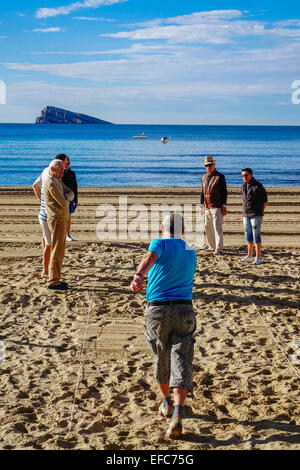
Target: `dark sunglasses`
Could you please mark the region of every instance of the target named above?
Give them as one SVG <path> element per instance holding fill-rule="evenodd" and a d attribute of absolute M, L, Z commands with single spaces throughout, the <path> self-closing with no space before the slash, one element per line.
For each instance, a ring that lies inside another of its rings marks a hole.
<path fill-rule="evenodd" d="M 249 173 L 245 173 L 247 174 L 242 174 L 242 177 L 246 177 L 249 176 Z"/>
<path fill-rule="evenodd" d="M 211 167 L 215 164 L 212 163 L 210 164 L 205 165 L 205 167 Z"/>

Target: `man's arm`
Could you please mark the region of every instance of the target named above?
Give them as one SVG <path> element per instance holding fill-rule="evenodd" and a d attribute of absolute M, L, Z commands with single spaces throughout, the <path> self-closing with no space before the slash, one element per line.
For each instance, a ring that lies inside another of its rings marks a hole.
<path fill-rule="evenodd" d="M 263 204 L 263 216 L 265 211 L 265 210 L 267 206 L 268 200 L 268 198 L 267 193 L 263 185 L 261 184 L 259 188 L 260 190 L 258 194 L 259 194 L 259 197 Z"/>
<path fill-rule="evenodd" d="M 78 185 L 76 175 L 74 171 L 74 202 L 77 207 L 78 204 Z"/>
<path fill-rule="evenodd" d="M 156 253 L 149 251 L 144 257 L 141 261 L 134 279 L 133 280 L 130 285 L 131 291 L 135 292 L 143 290 L 145 286 L 144 277 L 153 266 L 155 263 L 158 257 Z"/>
<path fill-rule="evenodd" d="M 41 198 L 41 189 L 38 183 L 36 181 L 32 186 L 33 189 L 36 197 L 40 200 Z"/>
<path fill-rule="evenodd" d="M 74 192 L 67 186 L 62 182 L 64 195 L 67 200 L 70 201 L 74 200 Z"/>
<path fill-rule="evenodd" d="M 227 214 L 227 189 L 226 180 L 224 175 L 221 175 L 220 180 L 221 201 L 222 206 L 221 208 L 221 212 L 223 216 L 226 216 Z"/>
<path fill-rule="evenodd" d="M 41 199 L 41 195 L 42 177 L 43 173 L 40 174 L 40 175 L 33 184 L 32 187 L 34 191 L 36 197 L 40 200 Z"/>
<path fill-rule="evenodd" d="M 267 207 L 267 202 L 265 202 L 263 206 L 263 215 L 264 215 L 266 207 Z"/>

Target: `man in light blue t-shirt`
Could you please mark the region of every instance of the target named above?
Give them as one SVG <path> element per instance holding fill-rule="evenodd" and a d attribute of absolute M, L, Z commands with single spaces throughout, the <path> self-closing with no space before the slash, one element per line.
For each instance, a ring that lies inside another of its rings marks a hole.
<path fill-rule="evenodd" d="M 194 349 L 194 335 L 196 327 L 196 321 L 192 303 L 193 280 L 196 269 L 197 260 L 195 251 L 182 238 L 184 230 L 184 224 L 182 216 L 177 213 L 172 213 L 166 216 L 162 224 L 163 238 L 154 239 L 150 244 L 148 252 L 141 262 L 131 284 L 131 290 L 135 292 L 144 290 L 145 285 L 143 277 L 148 274 L 146 321 L 146 335 L 147 342 L 154 355 L 155 378 L 163 395 L 163 401 L 159 409 L 165 418 L 173 417 L 166 433 L 167 438 L 179 438 L 182 432 L 182 411 L 187 394 L 193 390 L 192 371 L 192 365 Z M 173 389 L 174 397 L 174 408 L 170 395 L 170 389 Z"/>

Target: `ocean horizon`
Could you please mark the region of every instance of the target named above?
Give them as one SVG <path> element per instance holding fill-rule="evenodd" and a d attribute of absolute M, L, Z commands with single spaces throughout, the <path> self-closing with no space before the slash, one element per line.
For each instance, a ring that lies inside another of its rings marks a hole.
<path fill-rule="evenodd" d="M 241 185 L 241 168 L 250 167 L 254 170 L 254 176 L 266 186 L 299 186 L 300 178 L 300 126 L 206 125 L 189 125 L 111 124 L 106 125 L 42 124 L 2 124 L 0 126 L 0 186 L 31 186 L 40 173 L 58 153 L 66 153 L 71 161 L 71 167 L 76 173 L 79 186 L 87 187 L 182 186 L 200 186 L 205 169 L 203 163 L 205 155 L 213 155 L 216 160 L 216 169 L 225 174 L 228 185 Z M 160 140 L 164 137 L 168 138 L 166 145 Z M 147 137 L 142 139 L 133 139 L 134 136 Z"/>

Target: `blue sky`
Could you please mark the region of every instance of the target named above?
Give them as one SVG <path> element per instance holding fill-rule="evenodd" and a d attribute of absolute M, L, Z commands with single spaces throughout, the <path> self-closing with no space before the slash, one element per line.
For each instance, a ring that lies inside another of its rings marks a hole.
<path fill-rule="evenodd" d="M 117 123 L 205 124 L 300 125 L 300 105 L 292 103 L 292 83 L 300 79 L 300 3 L 294 1 L 276 2 L 262 0 L 247 2 L 150 0 L 27 0 L 1 1 L 0 8 L 0 79 L 6 84 L 6 104 L 0 104 L 0 122 L 33 122 L 44 106 L 51 105 L 87 114 Z"/>

